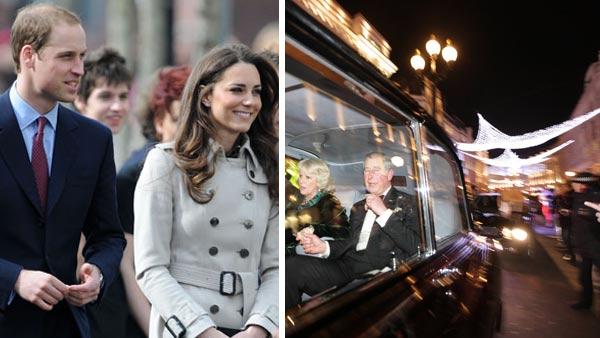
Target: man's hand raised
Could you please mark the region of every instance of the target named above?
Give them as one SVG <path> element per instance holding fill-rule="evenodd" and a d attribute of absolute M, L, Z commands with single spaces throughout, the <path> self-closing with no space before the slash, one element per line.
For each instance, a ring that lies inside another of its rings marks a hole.
<path fill-rule="evenodd" d="M 40 271 L 27 270 L 22 269 L 15 283 L 15 291 L 20 297 L 34 304 L 44 310 L 49 311 L 53 309 L 53 306 L 62 300 L 68 292 L 68 286 L 64 284 L 57 278 L 47 273 Z"/>
<path fill-rule="evenodd" d="M 372 194 L 367 194 L 365 200 L 365 210 L 371 209 L 377 216 L 381 215 L 383 212 L 387 210 L 387 208 L 384 203 L 382 198 L 380 196 Z"/>
<path fill-rule="evenodd" d="M 68 293 L 66 296 L 67 301 L 73 305 L 78 306 L 82 306 L 97 299 L 100 292 L 102 277 L 100 269 L 94 265 L 89 263 L 85 263 L 80 267 L 79 274 L 81 284 L 68 286 Z"/>

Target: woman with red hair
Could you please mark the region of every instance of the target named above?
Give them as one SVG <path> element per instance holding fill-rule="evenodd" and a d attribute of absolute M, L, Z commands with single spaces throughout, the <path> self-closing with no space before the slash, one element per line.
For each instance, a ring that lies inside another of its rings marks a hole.
<path fill-rule="evenodd" d="M 183 89 L 192 70 L 189 66 L 164 67 L 158 71 L 153 85 L 148 93 L 146 109 L 141 114 L 141 120 L 143 134 L 148 141 L 146 145 L 132 154 L 117 174 L 117 195 L 120 220 L 124 230 L 127 243 L 121 264 L 121 273 L 126 296 L 130 309 L 130 313 L 147 336 L 149 327 L 150 305 L 146 298 L 140 290 L 135 278 L 133 255 L 133 199 L 135 187 L 147 154 L 156 144 L 173 140 L 177 126 L 180 112 L 180 102 Z"/>

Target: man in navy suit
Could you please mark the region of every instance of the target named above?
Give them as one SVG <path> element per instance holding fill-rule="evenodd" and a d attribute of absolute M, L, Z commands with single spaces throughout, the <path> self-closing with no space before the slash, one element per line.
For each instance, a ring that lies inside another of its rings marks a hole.
<path fill-rule="evenodd" d="M 293 256 L 286 259 L 286 310 L 298 304 L 302 293 L 313 295 L 334 286 L 349 282 L 367 272 L 383 268 L 390 263 L 392 255 L 401 260 L 415 254 L 419 242 L 417 204 L 414 197 L 397 190 L 392 185 L 394 171 L 389 158 L 380 152 L 373 152 L 366 155 L 364 165 L 364 182 L 368 192 L 364 199 L 354 204 L 350 213 L 351 234 L 348 239 L 329 241 L 325 241 L 313 234 L 305 234 L 300 240 L 305 252 L 320 257 L 300 256 Z"/>
<path fill-rule="evenodd" d="M 116 210 L 115 173 L 111 132 L 107 128 L 60 105 L 57 101 L 70 102 L 74 100 L 83 71 L 83 60 L 86 50 L 85 33 L 77 16 L 62 8 L 52 5 L 44 4 L 28 6 L 20 10 L 11 30 L 11 46 L 17 72 L 17 81 L 0 98 L 0 337 L 90 337 L 85 305 L 98 299 L 112 279 L 119 265 L 125 243 Z M 77 271 L 77 249 L 81 231 L 86 236 L 87 242 L 84 252 L 85 261 Z"/>

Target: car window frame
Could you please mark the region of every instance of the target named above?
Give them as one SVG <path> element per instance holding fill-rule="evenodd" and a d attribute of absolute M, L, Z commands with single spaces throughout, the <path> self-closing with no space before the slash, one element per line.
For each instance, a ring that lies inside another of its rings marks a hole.
<path fill-rule="evenodd" d="M 421 125 L 421 139 L 426 140 L 431 137 L 430 142 L 434 142 L 434 145 L 442 147 L 446 154 L 451 154 L 447 158 L 452 160 L 452 164 L 458 172 L 458 182 L 461 186 L 461 201 L 459 201 L 462 213 L 461 216 L 462 219 L 459 231 L 451 235 L 438 239 L 435 238 L 436 228 L 433 203 L 428 210 L 431 213 L 430 218 L 431 222 L 430 235 L 432 239 L 432 245 L 437 250 L 453 242 L 451 239 L 462 234 L 460 233 L 466 234 L 471 228 L 470 212 L 468 202 L 467 194 L 464 179 L 464 172 L 460 160 L 456 155 L 456 151 L 452 149 L 446 144 L 431 130 L 424 125 Z M 432 186 L 431 182 L 432 177 L 423 164 L 424 178 L 428 187 Z M 431 204 L 433 200 L 431 196 L 432 191 L 428 189 L 428 194 Z M 421 151 L 424 155 L 424 148 L 421 148 Z M 427 132 L 429 136 L 426 135 Z"/>

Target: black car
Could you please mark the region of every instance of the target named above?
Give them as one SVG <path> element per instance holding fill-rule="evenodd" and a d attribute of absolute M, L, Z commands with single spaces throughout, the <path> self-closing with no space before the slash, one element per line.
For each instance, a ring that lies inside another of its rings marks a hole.
<path fill-rule="evenodd" d="M 535 244 L 529 224 L 508 215 L 502 216 L 499 209 L 500 197 L 499 193 L 492 192 L 479 194 L 475 197 L 472 210 L 474 228 L 481 234 L 494 239 L 498 241 L 505 252 L 515 253 L 530 256 L 534 255 Z"/>
<path fill-rule="evenodd" d="M 418 205 L 419 246 L 414 255 L 398 262 L 391 260 L 388 267 L 316 295 L 306 296 L 304 304 L 287 310 L 285 314 L 285 337 L 491 337 L 500 326 L 502 309 L 498 260 L 498 249 L 493 240 L 474 232 L 467 201 L 461 164 L 451 140 L 426 112 L 407 94 L 380 72 L 373 64 L 385 67 L 387 61 L 367 57 L 370 49 L 384 44 L 375 33 L 370 35 L 370 46 L 363 38 L 353 42 L 353 25 L 361 26 L 361 18 L 352 20 L 334 1 L 302 0 L 287 0 L 286 4 L 285 149 L 288 178 L 294 176 L 293 163 L 304 158 L 318 158 L 327 162 L 336 187 L 335 194 L 347 212 L 354 203 L 364 197 L 362 160 L 366 154 L 373 151 L 383 152 L 392 157 L 394 165 L 393 185 L 397 189 L 414 197 Z M 290 179 L 286 184 L 286 198 L 293 198 L 294 182 Z M 361 51 L 358 42 L 364 47 Z"/>

